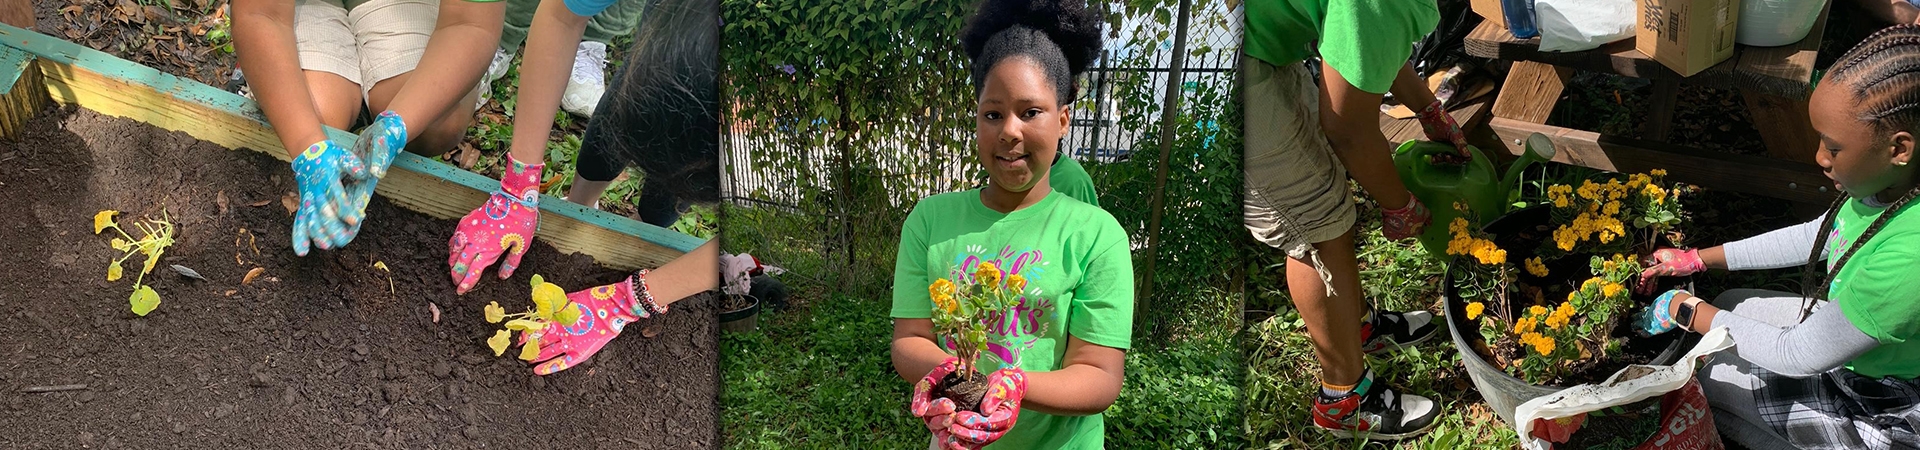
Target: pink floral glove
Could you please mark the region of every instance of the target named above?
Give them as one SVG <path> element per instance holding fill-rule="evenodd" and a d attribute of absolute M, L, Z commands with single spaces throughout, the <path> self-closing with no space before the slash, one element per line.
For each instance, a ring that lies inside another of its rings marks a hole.
<path fill-rule="evenodd" d="M 945 376 L 957 370 L 959 360 L 954 357 L 949 357 L 933 369 L 920 381 L 916 383 L 910 406 L 910 413 L 923 420 L 939 448 L 945 449 L 957 444 L 955 438 L 948 430 L 957 408 L 951 400 L 944 398 L 932 399 L 931 394 L 934 386 L 938 385 Z"/>
<path fill-rule="evenodd" d="M 547 375 L 573 367 L 588 360 L 614 338 L 630 323 L 665 312 L 666 308 L 658 305 L 653 301 L 645 280 L 644 270 L 620 282 L 567 294 L 572 306 L 579 309 L 580 319 L 570 326 L 558 326 L 522 335 L 524 340 L 538 339 L 540 351 L 531 362 L 537 375 Z"/>
<path fill-rule="evenodd" d="M 1654 288 L 1653 278 L 1664 277 L 1686 276 L 1705 271 L 1706 268 L 1696 249 L 1663 248 L 1656 251 L 1645 260 L 1647 267 L 1641 273 L 1639 282 L 1635 289 L 1644 294 L 1650 293 Z"/>
<path fill-rule="evenodd" d="M 952 416 L 952 424 L 948 431 L 960 445 L 947 448 L 976 449 L 994 442 L 1014 427 L 1019 415 L 1026 387 L 1025 373 L 1017 368 L 1008 368 L 995 371 L 987 376 L 988 390 L 980 405 L 981 412 L 959 411 Z"/>
<path fill-rule="evenodd" d="M 1436 142 L 1449 143 L 1455 146 L 1458 151 L 1460 160 L 1454 162 L 1462 163 L 1471 158 L 1467 148 L 1467 143 L 1462 130 L 1454 120 L 1447 112 L 1444 106 L 1440 101 L 1436 100 L 1421 110 L 1417 115 L 1429 140 Z"/>
<path fill-rule="evenodd" d="M 537 227 L 538 215 L 539 185 L 544 164 L 527 165 L 514 160 L 508 156 L 509 165 L 501 181 L 501 189 L 493 193 L 485 204 L 463 217 L 449 243 L 451 276 L 457 286 L 457 293 L 464 294 L 477 283 L 483 270 L 505 256 L 499 270 L 499 278 L 504 279 L 510 277 L 530 245 Z"/>
<path fill-rule="evenodd" d="M 1431 212 L 1422 204 L 1418 198 L 1409 194 L 1409 203 L 1398 210 L 1382 210 L 1383 233 L 1389 240 L 1398 240 L 1420 235 L 1431 222 Z"/>

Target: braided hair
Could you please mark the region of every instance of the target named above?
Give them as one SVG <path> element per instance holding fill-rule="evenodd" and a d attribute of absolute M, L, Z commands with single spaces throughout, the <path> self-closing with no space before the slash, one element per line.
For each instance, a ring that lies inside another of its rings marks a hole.
<path fill-rule="evenodd" d="M 1062 105 L 1072 104 L 1078 90 L 1077 79 L 1100 53 L 1102 46 L 1101 27 L 1104 19 L 1099 12 L 1088 9 L 1084 0 L 986 0 L 979 6 L 962 31 L 961 40 L 966 53 L 972 62 L 971 79 L 977 95 L 982 91 L 987 74 L 1000 62 L 1014 56 L 1025 57 L 1041 69 L 1056 88 L 1057 101 Z"/>
<path fill-rule="evenodd" d="M 1841 82 L 1852 89 L 1850 93 L 1863 111 L 1857 119 L 1870 125 L 1876 133 L 1890 134 L 1902 131 L 1920 132 L 1920 26 L 1909 24 L 1886 28 L 1874 33 L 1839 59 L 1828 71 L 1826 77 L 1829 82 Z M 1838 211 L 1845 203 L 1847 196 L 1843 194 L 1828 208 L 1806 268 L 1802 274 L 1802 286 L 1810 285 L 1817 271 L 1826 269 L 1818 284 L 1811 290 L 1803 303 L 1800 320 L 1804 322 L 1819 301 L 1825 299 L 1832 282 L 1849 259 L 1907 204 L 1920 194 L 1920 183 L 1889 206 L 1843 253 L 1827 256 L 1839 258 L 1828 268 L 1822 266 L 1820 260 L 1834 226 Z"/>

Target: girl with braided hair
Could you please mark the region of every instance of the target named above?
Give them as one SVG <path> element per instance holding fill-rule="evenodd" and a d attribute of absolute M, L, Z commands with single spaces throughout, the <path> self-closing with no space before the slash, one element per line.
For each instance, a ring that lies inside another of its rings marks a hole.
<path fill-rule="evenodd" d="M 1096 449 L 1104 447 L 1103 413 L 1116 399 L 1122 386 L 1124 354 L 1130 343 L 1133 320 L 1133 278 L 1128 235 L 1110 213 L 1073 196 L 1051 176 L 1060 141 L 1069 126 L 1076 79 L 1099 53 L 1101 17 L 1079 0 L 986 0 L 973 15 L 962 34 L 977 98 L 975 156 L 990 178 L 984 187 L 921 198 L 903 224 L 895 270 L 891 356 L 898 375 L 916 383 L 909 409 L 929 427 L 935 448 Z M 934 305 L 929 285 L 955 274 L 988 273 L 988 279 L 1007 279 L 1019 295 L 1013 307 L 987 314 L 986 347 L 977 361 L 989 388 L 976 410 L 960 410 L 947 398 L 930 398 L 935 387 L 962 364 L 944 350 L 955 344 L 936 340 L 931 319 Z"/>
<path fill-rule="evenodd" d="M 1750 289 L 1729 290 L 1708 303 L 1684 291 L 1667 291 L 1637 321 L 1646 332 L 1659 333 L 1678 327 L 1692 332 L 1727 327 L 1737 347 L 1716 356 L 1702 369 L 1702 384 L 1722 430 L 1751 448 L 1773 448 L 1784 444 L 1811 449 L 1920 449 L 1920 307 L 1920 280 L 1911 270 L 1920 263 L 1920 215 L 1909 205 L 1920 191 L 1920 176 L 1912 163 L 1920 126 L 1920 25 L 1902 25 L 1878 31 L 1838 60 L 1812 94 L 1809 115 L 1822 143 L 1815 159 L 1844 195 L 1818 220 L 1701 250 L 1662 249 L 1654 254 L 1642 278 L 1689 275 L 1706 269 L 1747 270 L 1806 265 L 1806 295 Z"/>

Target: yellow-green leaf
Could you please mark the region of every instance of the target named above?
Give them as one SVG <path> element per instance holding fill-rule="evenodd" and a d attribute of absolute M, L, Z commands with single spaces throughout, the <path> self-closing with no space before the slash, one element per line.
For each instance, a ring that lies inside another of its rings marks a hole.
<path fill-rule="evenodd" d="M 145 316 L 157 307 L 161 300 L 157 293 L 149 286 L 141 286 L 133 292 L 129 299 L 132 311 L 136 314 L 141 316 Z"/>
<path fill-rule="evenodd" d="M 157 255 L 150 255 L 145 260 L 142 270 L 142 274 L 150 273 L 155 267 L 158 260 Z"/>
<path fill-rule="evenodd" d="M 506 328 L 510 330 L 529 331 L 538 331 L 545 328 L 545 324 L 538 321 L 526 319 L 514 319 L 506 323 Z"/>
<path fill-rule="evenodd" d="M 570 326 L 576 323 L 580 318 L 582 314 L 580 308 L 573 303 L 569 302 L 556 314 L 555 321 L 564 326 Z"/>
<path fill-rule="evenodd" d="M 539 355 L 540 351 L 539 339 L 528 339 L 526 344 L 523 347 L 519 355 L 519 359 L 526 361 L 532 361 Z"/>
<path fill-rule="evenodd" d="M 390 270 L 386 264 L 382 261 L 377 261 L 373 265 L 373 267 L 381 270 L 390 272 Z"/>
<path fill-rule="evenodd" d="M 536 314 L 542 317 L 551 318 L 561 305 L 565 304 L 567 300 L 565 291 L 558 286 L 550 283 L 543 283 L 534 287 L 532 295 L 536 308 Z"/>
<path fill-rule="evenodd" d="M 123 274 L 123 268 L 116 262 L 109 266 L 106 277 L 107 277 L 107 281 L 116 281 L 121 278 Z"/>
<path fill-rule="evenodd" d="M 501 356 L 509 345 L 510 332 L 506 330 L 498 330 L 492 337 L 487 340 L 487 344 L 494 352 L 496 356 Z"/>
<path fill-rule="evenodd" d="M 127 251 L 129 243 L 124 240 L 120 238 L 113 238 L 111 242 L 112 248 L 121 251 Z"/>
<path fill-rule="evenodd" d="M 503 308 L 497 302 L 491 302 L 484 307 L 485 318 L 488 323 L 499 323 L 504 317 L 505 313 Z"/>
<path fill-rule="evenodd" d="M 98 212 L 94 217 L 93 224 L 94 232 L 98 234 L 108 227 L 117 225 L 113 220 L 113 216 L 119 212 L 111 209 Z"/>
<path fill-rule="evenodd" d="M 531 285 L 529 286 L 536 288 L 541 285 L 545 283 L 545 282 L 542 276 L 538 274 L 534 274 L 531 278 Z"/>

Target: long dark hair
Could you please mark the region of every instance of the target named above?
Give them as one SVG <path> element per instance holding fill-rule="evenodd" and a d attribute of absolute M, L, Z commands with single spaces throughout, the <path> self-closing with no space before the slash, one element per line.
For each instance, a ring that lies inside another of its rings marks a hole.
<path fill-rule="evenodd" d="M 645 174 L 644 190 L 663 190 L 673 198 L 699 203 L 715 203 L 719 196 L 719 113 L 717 88 L 719 35 L 719 0 L 648 0 L 622 65 L 589 123 L 589 141 L 581 145 L 606 146 L 611 162 L 626 166 L 638 166 Z"/>
<path fill-rule="evenodd" d="M 1827 82 L 1843 82 L 1863 110 L 1858 120 L 1870 124 L 1878 134 L 1920 130 L 1920 26 L 1908 24 L 1886 28 L 1874 33 L 1839 59 L 1826 74 Z M 1831 284 L 1848 260 L 1907 204 L 1920 194 L 1920 182 L 1914 187 L 1893 203 L 1841 254 L 1827 256 L 1837 258 L 1830 268 L 1822 266 L 1821 256 L 1833 231 L 1836 215 L 1848 198 L 1843 194 L 1828 208 L 1807 265 L 1802 274 L 1802 285 L 1807 286 L 1817 273 L 1825 269 L 1818 284 L 1809 289 L 1799 319 L 1805 321 L 1819 301 L 1826 300 Z"/>

